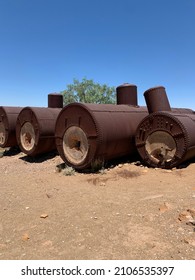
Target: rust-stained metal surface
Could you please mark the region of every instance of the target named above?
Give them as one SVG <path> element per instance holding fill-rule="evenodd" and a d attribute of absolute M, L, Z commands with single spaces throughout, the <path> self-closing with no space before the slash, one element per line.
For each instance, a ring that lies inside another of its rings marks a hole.
<path fill-rule="evenodd" d="M 48 94 L 48 108 L 63 108 L 63 95 L 55 93 L 50 93 L 52 94 Z"/>
<path fill-rule="evenodd" d="M 162 111 L 171 111 L 171 109 L 167 95 L 164 87 L 163 86 L 159 86 L 157 87 L 151 88 L 144 92 L 144 95 L 148 110 L 149 113 L 152 113 Z"/>
<path fill-rule="evenodd" d="M 195 114 L 195 111 L 191 109 L 187 108 L 173 108 L 170 110 L 174 113 L 183 114 Z"/>
<path fill-rule="evenodd" d="M 0 147 L 4 148 L 7 147 L 12 147 L 17 145 L 16 135 L 15 131 L 16 123 L 17 118 L 19 114 L 22 109 L 22 107 L 11 107 L 1 106 L 0 109 Z"/>
<path fill-rule="evenodd" d="M 57 149 L 60 155 L 65 162 L 76 169 L 80 170 L 92 167 L 93 165 L 116 158 L 136 154 L 136 149 L 134 139 L 135 132 L 138 124 L 148 113 L 146 108 L 123 105 L 116 105 L 106 104 L 102 105 L 98 104 L 85 104 L 73 103 L 64 107 L 60 113 L 57 120 L 55 132 Z"/>
<path fill-rule="evenodd" d="M 137 86 L 132 84 L 126 83 L 124 83 L 116 88 L 116 92 L 117 102 L 118 105 L 131 105 L 136 106 L 138 105 L 137 100 Z"/>
<path fill-rule="evenodd" d="M 148 116 L 143 120 L 142 120 L 137 129 L 136 136 L 136 146 L 139 153 L 142 158 L 146 164 L 153 167 L 168 168 L 172 168 L 177 166 L 183 162 L 194 157 L 195 157 L 195 114 L 182 114 L 170 112 L 157 112 Z"/>
<path fill-rule="evenodd" d="M 49 108 L 29 107 L 25 107 L 20 113 L 17 120 L 16 125 L 16 135 L 18 144 L 21 150 L 28 155 L 33 156 L 51 151 L 56 149 L 55 142 L 55 124 L 57 117 L 61 110 L 57 108 Z"/>

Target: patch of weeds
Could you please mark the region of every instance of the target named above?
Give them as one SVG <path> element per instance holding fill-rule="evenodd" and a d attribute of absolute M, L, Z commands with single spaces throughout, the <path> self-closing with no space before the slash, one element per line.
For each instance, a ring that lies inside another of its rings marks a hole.
<path fill-rule="evenodd" d="M 0 147 L 0 158 L 1 158 L 5 155 L 6 151 L 6 149 Z"/>
<path fill-rule="evenodd" d="M 75 169 L 71 167 L 67 166 L 64 168 L 63 175 L 67 176 L 71 176 L 75 175 Z"/>
<path fill-rule="evenodd" d="M 60 163 L 62 164 L 57 165 L 55 169 L 57 173 L 61 173 L 63 170 L 63 175 L 68 176 L 76 175 L 75 174 L 75 169 L 69 166 L 64 163 Z"/>
<path fill-rule="evenodd" d="M 60 163 L 62 164 L 56 165 L 55 171 L 58 173 L 62 172 L 62 169 L 63 171 L 66 167 L 66 164 L 64 163 Z"/>
<path fill-rule="evenodd" d="M 107 173 L 106 169 L 103 167 L 98 171 L 101 175 L 103 175 Z"/>
<path fill-rule="evenodd" d="M 6 148 L 4 152 L 4 156 L 14 156 L 20 153 L 21 152 L 19 147 L 17 146 L 12 146 L 14 147 Z"/>
<path fill-rule="evenodd" d="M 98 171 L 103 169 L 104 167 L 104 160 L 100 159 L 99 160 L 98 158 L 94 160 L 91 164 L 91 171 L 92 173 L 96 173 Z"/>
<path fill-rule="evenodd" d="M 1 159 L 4 155 L 4 152 L 1 151 L 0 153 L 0 157 Z"/>

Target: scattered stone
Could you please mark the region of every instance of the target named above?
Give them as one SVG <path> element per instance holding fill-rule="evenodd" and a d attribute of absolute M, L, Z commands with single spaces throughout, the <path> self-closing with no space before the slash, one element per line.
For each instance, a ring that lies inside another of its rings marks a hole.
<path fill-rule="evenodd" d="M 193 208 L 189 209 L 187 209 L 187 213 L 188 211 L 192 217 L 195 218 L 195 209 Z"/>
<path fill-rule="evenodd" d="M 186 225 L 195 226 L 195 220 L 190 220 L 190 221 L 186 223 Z"/>
<path fill-rule="evenodd" d="M 48 217 L 48 214 L 44 213 L 42 214 L 40 214 L 42 215 L 39 217 L 44 219 Z"/>
<path fill-rule="evenodd" d="M 96 216 L 93 217 L 92 215 L 91 219 L 97 220 L 99 218 Z"/>
<path fill-rule="evenodd" d="M 185 238 L 183 241 L 188 244 L 192 246 L 195 246 L 195 239 L 193 238 L 194 239 L 189 238 Z"/>
<path fill-rule="evenodd" d="M 142 170 L 142 173 L 147 173 L 148 171 L 149 170 L 146 169 Z"/>
<path fill-rule="evenodd" d="M 31 207 L 25 207 L 26 211 L 27 210 Z"/>
<path fill-rule="evenodd" d="M 171 209 L 171 204 L 170 204 L 166 202 L 163 203 L 165 204 L 163 204 L 159 207 L 159 211 L 162 213 L 163 213 Z"/>
<path fill-rule="evenodd" d="M 190 221 L 192 218 L 192 217 L 188 211 L 184 211 L 180 213 L 178 217 L 178 220 L 182 222 Z"/>
<path fill-rule="evenodd" d="M 187 210 L 180 213 L 178 219 L 181 222 L 186 222 L 186 224 L 191 226 L 195 226 L 195 209 L 193 208 L 189 209 L 187 209 Z"/>
<path fill-rule="evenodd" d="M 106 185 L 103 181 L 102 183 L 101 181 L 100 186 L 105 186 Z"/>
<path fill-rule="evenodd" d="M 22 237 L 23 242 L 24 241 L 28 241 L 30 238 L 28 234 L 29 233 L 24 233 Z"/>

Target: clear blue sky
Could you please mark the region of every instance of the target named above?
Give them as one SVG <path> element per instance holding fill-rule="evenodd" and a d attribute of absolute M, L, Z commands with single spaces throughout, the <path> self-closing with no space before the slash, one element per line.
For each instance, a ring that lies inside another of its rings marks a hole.
<path fill-rule="evenodd" d="M 149 88 L 158 85 L 164 85 L 172 106 L 181 107 L 195 108 L 195 0 L 189 0 L 0 0 L 0 105 L 25 106 L 47 106 L 47 93 L 59 92 L 65 89 L 67 84 L 71 84 L 74 78 L 81 79 L 85 77 L 99 83 L 105 83 L 111 86 L 116 86 L 126 82 L 137 84 L 139 96 L 139 104 L 144 106 L 143 92 Z"/>

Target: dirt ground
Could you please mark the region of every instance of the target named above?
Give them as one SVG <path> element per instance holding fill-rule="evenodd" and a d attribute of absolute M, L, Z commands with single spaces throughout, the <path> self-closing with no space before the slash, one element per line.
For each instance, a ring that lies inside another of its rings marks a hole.
<path fill-rule="evenodd" d="M 172 259 L 176 260 L 187 259 L 195 259 L 195 161 L 181 168 L 172 170 L 164 170 L 148 168 L 135 162 L 131 163 L 121 163 L 94 174 L 76 173 L 66 177 L 66 170 L 58 168 L 62 161 L 58 155 L 52 154 L 34 160 L 27 157 L 22 153 L 9 153 L 0 158 L 0 259 L 31 259 L 80 259 L 111 259 Z"/>

